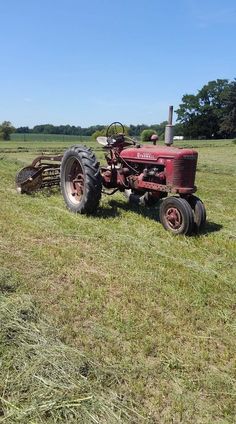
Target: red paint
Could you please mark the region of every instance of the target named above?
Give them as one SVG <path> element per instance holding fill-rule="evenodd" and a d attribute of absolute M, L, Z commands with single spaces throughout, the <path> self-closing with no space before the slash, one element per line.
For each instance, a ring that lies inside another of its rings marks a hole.
<path fill-rule="evenodd" d="M 143 191 L 179 193 L 189 195 L 197 190 L 194 184 L 198 154 L 194 149 L 182 149 L 174 147 L 148 145 L 140 147 L 136 146 L 127 148 L 123 145 L 116 146 L 110 148 L 110 156 L 106 158 L 110 168 L 102 168 L 102 175 L 105 187 L 123 189 L 128 188 Z"/>

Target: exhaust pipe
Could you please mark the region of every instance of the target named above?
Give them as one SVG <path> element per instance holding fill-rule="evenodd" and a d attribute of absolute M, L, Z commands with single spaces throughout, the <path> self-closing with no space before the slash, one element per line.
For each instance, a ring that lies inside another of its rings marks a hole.
<path fill-rule="evenodd" d="M 170 146 L 173 144 L 174 130 L 174 126 L 172 125 L 173 117 L 173 106 L 169 106 L 169 112 L 168 123 L 165 128 L 165 142 L 166 146 Z"/>

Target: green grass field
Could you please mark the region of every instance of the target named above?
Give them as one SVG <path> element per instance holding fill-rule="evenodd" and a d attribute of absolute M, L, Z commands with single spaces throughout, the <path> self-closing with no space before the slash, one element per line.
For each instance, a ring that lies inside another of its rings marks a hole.
<path fill-rule="evenodd" d="M 90 137 L 68 135 L 58 134 L 57 135 L 53 134 L 46 134 L 26 133 L 25 134 L 19 133 L 14 133 L 12 134 L 11 135 L 11 139 L 14 143 L 15 140 L 17 143 L 26 142 L 36 142 L 36 144 L 39 142 L 53 142 L 51 141 L 61 142 L 68 141 L 72 143 L 80 142 L 86 140 L 88 141 Z"/>
<path fill-rule="evenodd" d="M 41 152 L 61 152 L 72 144 L 68 141 L 41 142 L 1 142 L 0 147 L 0 248 L 0 352 L 1 356 L 0 405 L 0 422 L 13 423 L 176 423 L 223 424 L 236 422 L 236 232 L 235 224 L 236 208 L 236 144 L 231 141 L 196 141 L 175 143 L 196 147 L 199 152 L 197 177 L 198 195 L 204 201 L 207 211 L 207 227 L 202 235 L 194 237 L 175 237 L 165 231 L 157 219 L 158 210 L 130 207 L 121 193 L 103 198 L 96 216 L 76 216 L 67 211 L 59 191 L 44 192 L 29 196 L 16 194 L 14 182 L 16 172 Z M 97 156 L 102 160 L 102 152 L 96 151 Z M 98 148 L 93 142 L 86 143 Z"/>

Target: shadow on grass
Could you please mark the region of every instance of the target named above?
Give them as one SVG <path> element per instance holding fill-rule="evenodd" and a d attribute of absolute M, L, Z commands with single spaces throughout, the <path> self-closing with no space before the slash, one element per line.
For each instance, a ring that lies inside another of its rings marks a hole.
<path fill-rule="evenodd" d="M 126 212 L 131 211 L 137 213 L 137 214 L 151 219 L 160 222 L 159 217 L 159 207 L 154 207 L 150 208 L 136 205 L 128 202 L 124 202 L 117 200 L 110 200 L 108 203 L 111 208 L 106 207 L 100 208 L 97 212 L 96 217 L 106 219 L 112 217 L 117 217 L 121 215 L 119 209 L 121 209 Z"/>
<path fill-rule="evenodd" d="M 207 221 L 204 229 L 201 233 L 200 235 L 208 235 L 208 234 L 220 231 L 223 227 L 222 225 L 211 221 Z"/>
<path fill-rule="evenodd" d="M 118 210 L 118 206 L 120 209 L 120 205 L 116 205 L 110 204 L 114 201 L 112 201 L 108 204 L 112 207 L 99 207 L 99 208 L 95 214 L 96 218 L 103 219 L 115 218 L 121 215 L 120 211 Z M 116 202 L 114 203 L 118 203 L 120 202 Z"/>
<path fill-rule="evenodd" d="M 137 214 L 155 221 L 160 223 L 159 210 L 159 206 L 151 207 L 150 208 L 146 207 L 139 206 L 128 202 L 124 202 L 116 200 L 110 200 L 108 205 L 112 208 L 107 207 L 99 209 L 96 215 L 98 218 L 105 219 L 114 218 L 120 216 L 121 214 L 119 210 L 120 209 L 127 212 L 130 211 L 137 213 Z M 220 231 L 223 227 L 222 225 L 211 221 L 207 221 L 204 229 L 198 233 L 193 233 L 193 236 L 206 236 L 209 234 Z"/>

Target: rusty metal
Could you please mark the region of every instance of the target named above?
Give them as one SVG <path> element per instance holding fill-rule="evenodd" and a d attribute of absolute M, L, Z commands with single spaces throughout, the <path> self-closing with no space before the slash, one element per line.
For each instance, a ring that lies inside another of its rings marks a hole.
<path fill-rule="evenodd" d="M 68 172 L 67 173 L 66 178 L 68 182 L 67 189 L 68 189 L 68 193 L 72 202 L 79 202 L 81 199 L 83 195 L 84 191 L 84 176 L 82 167 L 80 163 L 77 159 L 72 159 L 71 164 L 72 162 L 71 169 L 66 171 Z"/>
<path fill-rule="evenodd" d="M 41 155 L 34 159 L 32 163 L 28 166 L 21 169 L 16 176 L 16 188 L 19 193 L 32 193 L 46 187 L 59 186 L 60 182 L 60 162 L 63 156 L 47 156 Z"/>
<path fill-rule="evenodd" d="M 52 162 L 61 162 L 63 156 L 61 155 L 52 156 L 44 155 L 40 155 L 33 160 L 32 165 L 32 166 L 37 167 L 35 166 L 39 166 L 42 164 L 42 160 L 44 163 L 45 161 Z M 52 168 L 53 166 L 57 167 L 57 164 L 51 164 Z"/>
<path fill-rule="evenodd" d="M 180 212 L 177 208 L 171 207 L 166 210 L 165 217 L 170 228 L 176 230 L 180 228 L 182 224 L 182 217 Z"/>

